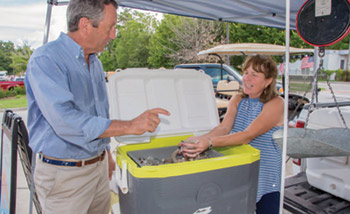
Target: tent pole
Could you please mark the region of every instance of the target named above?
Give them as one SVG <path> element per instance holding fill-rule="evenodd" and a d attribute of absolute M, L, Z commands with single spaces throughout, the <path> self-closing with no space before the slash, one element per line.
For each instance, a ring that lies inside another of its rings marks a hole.
<path fill-rule="evenodd" d="M 52 8 L 53 4 L 48 1 L 46 16 L 45 26 L 44 33 L 43 44 L 46 44 L 48 41 L 48 39 L 50 27 L 51 20 Z"/>
<path fill-rule="evenodd" d="M 290 0 L 286 0 L 286 9 L 285 13 L 286 13 L 285 19 L 286 17 L 285 38 L 286 45 L 285 62 L 285 70 L 284 74 L 285 74 L 284 103 L 284 117 L 283 138 L 282 160 L 281 184 L 280 197 L 280 206 L 279 213 L 282 214 L 283 212 L 284 191 L 285 179 L 286 157 L 287 146 L 288 126 L 288 110 L 289 88 L 289 64 L 290 58 L 289 54 L 290 40 Z"/>
<path fill-rule="evenodd" d="M 226 43 L 229 44 L 229 22 L 226 22 Z M 226 60 L 226 64 L 229 65 L 230 65 L 229 57 L 230 59 L 229 55 L 227 55 Z"/>

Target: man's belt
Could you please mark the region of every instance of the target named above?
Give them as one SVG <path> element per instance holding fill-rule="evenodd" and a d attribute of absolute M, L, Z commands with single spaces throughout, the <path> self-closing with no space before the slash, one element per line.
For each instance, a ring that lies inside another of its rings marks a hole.
<path fill-rule="evenodd" d="M 59 166 L 63 166 L 80 167 L 96 163 L 96 162 L 104 160 L 105 154 L 107 152 L 103 151 L 100 155 L 94 158 L 86 160 L 75 161 L 60 159 L 53 158 L 45 156 L 46 155 L 39 154 L 39 159 L 43 161 L 45 163 Z"/>

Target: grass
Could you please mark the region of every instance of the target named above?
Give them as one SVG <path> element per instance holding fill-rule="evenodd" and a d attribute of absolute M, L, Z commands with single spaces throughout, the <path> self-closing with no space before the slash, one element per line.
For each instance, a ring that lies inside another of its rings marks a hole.
<path fill-rule="evenodd" d="M 311 91 L 311 88 L 309 87 L 313 87 L 308 84 L 310 83 L 296 82 L 290 82 L 289 87 L 290 85 L 290 92 L 302 92 L 302 93 L 308 90 Z"/>
<path fill-rule="evenodd" d="M 27 100 L 26 95 L 17 95 L 16 97 L 12 97 L 0 99 L 0 109 L 13 108 L 20 108 L 27 107 Z"/>
<path fill-rule="evenodd" d="M 305 93 L 307 90 L 310 94 L 312 90 L 312 85 L 310 85 L 310 82 L 290 82 L 289 85 L 290 93 Z M 321 89 L 321 90 L 325 90 L 325 88 L 320 88 L 319 86 L 317 87 Z"/>

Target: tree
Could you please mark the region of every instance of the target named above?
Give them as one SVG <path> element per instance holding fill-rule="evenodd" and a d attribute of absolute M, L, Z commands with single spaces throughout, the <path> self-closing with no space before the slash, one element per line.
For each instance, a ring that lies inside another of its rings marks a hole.
<path fill-rule="evenodd" d="M 118 15 L 117 23 L 116 28 L 116 37 L 117 38 L 112 41 L 106 46 L 104 51 L 99 55 L 99 59 L 100 59 L 102 64 L 105 71 L 112 71 L 116 70 L 117 67 L 118 69 L 117 51 L 117 47 L 119 42 L 120 37 L 121 37 L 119 32 L 126 24 L 129 20 L 132 20 L 132 14 L 130 13 L 130 9 L 125 9 L 124 11 L 119 14 Z"/>
<path fill-rule="evenodd" d="M 99 59 L 100 59 L 102 64 L 105 71 L 115 71 L 118 65 L 117 60 L 116 48 L 117 42 L 114 42 L 115 40 L 111 42 L 105 48 L 105 50 L 99 55 Z"/>
<path fill-rule="evenodd" d="M 20 74 L 24 74 L 26 70 L 27 65 L 30 57 L 33 51 L 27 44 L 24 44 L 23 47 L 18 46 L 15 51 L 11 52 L 11 56 L 10 57 L 12 61 L 13 62 L 9 65 L 13 68 L 13 73 L 17 75 Z"/>
<path fill-rule="evenodd" d="M 14 45 L 11 41 L 7 42 L 0 41 L 0 70 L 3 70 L 8 71 L 9 74 L 13 72 L 13 68 L 11 66 L 12 61 L 11 57 L 11 53 L 15 50 Z"/>
<path fill-rule="evenodd" d="M 283 29 L 269 27 L 249 24 L 235 23 L 230 23 L 229 28 L 229 37 L 230 43 L 263 43 L 281 45 L 285 45 L 285 30 Z M 304 42 L 299 36 L 295 30 L 290 30 L 290 46 L 294 47 L 305 48 L 310 48 L 311 46 Z M 244 60 L 244 56 L 235 56 L 231 58 L 231 64 L 235 67 L 239 69 L 242 64 Z M 275 56 L 274 58 L 276 62 L 282 62 L 282 56 Z"/>
<path fill-rule="evenodd" d="M 154 16 L 138 12 L 139 11 L 132 11 L 131 14 L 128 10 L 121 13 L 121 20 L 117 28 L 117 39 L 113 42 L 112 47 L 115 48 L 112 55 L 116 57 L 118 68 L 149 67 L 147 61 L 149 54 L 148 48 L 149 40 L 154 31 L 153 27 L 153 23 L 156 21 Z"/>
<path fill-rule="evenodd" d="M 155 33 L 152 37 L 150 43 L 150 57 L 148 61 L 153 67 L 158 67 L 162 66 L 169 67 L 173 67 L 175 64 L 187 62 L 196 62 L 203 61 L 204 58 L 197 55 L 199 51 L 216 44 L 220 44 L 223 40 L 222 34 L 223 34 L 221 22 L 210 21 L 201 19 L 183 17 L 171 15 L 165 15 Z"/>
<path fill-rule="evenodd" d="M 170 53 L 174 50 L 178 50 L 179 49 L 176 44 L 172 43 L 171 41 L 175 36 L 174 32 L 169 28 L 170 23 L 177 22 L 178 17 L 170 15 L 164 15 L 164 18 L 157 27 L 155 32 L 150 39 L 149 48 L 149 54 L 148 62 L 152 68 L 153 67 L 157 68 L 161 67 L 172 68 L 175 64 L 175 60 L 170 57 Z"/>

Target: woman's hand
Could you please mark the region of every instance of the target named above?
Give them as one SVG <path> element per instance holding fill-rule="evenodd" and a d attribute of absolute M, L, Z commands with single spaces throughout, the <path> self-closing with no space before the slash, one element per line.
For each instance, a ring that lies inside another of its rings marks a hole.
<path fill-rule="evenodd" d="M 210 140 L 209 137 L 204 136 L 200 136 L 198 137 L 191 137 L 180 143 L 179 146 L 183 149 L 179 151 L 181 152 L 182 150 L 183 156 L 193 158 L 197 157 L 198 155 L 208 149 L 210 144 Z"/>

